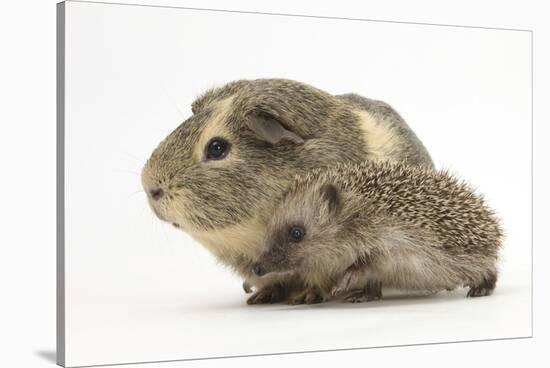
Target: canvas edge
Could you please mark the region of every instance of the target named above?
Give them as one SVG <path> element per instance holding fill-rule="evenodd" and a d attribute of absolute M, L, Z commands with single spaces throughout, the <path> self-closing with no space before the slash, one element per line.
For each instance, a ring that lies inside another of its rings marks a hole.
<path fill-rule="evenodd" d="M 65 134 L 65 2 L 56 3 L 56 363 L 61 366 L 65 366 L 65 345 L 66 341 L 65 330 L 65 213 L 64 209 L 65 199 L 64 193 L 65 187 L 64 183 L 65 177 L 64 172 Z"/>
<path fill-rule="evenodd" d="M 533 132 L 534 128 L 533 109 L 534 98 L 533 93 L 533 29 L 493 28 L 489 27 L 390 21 L 322 16 L 312 16 L 296 14 L 257 12 L 223 9 L 191 8 L 181 6 L 146 5 L 131 3 L 121 3 L 102 1 L 66 0 L 56 4 L 56 255 L 56 351 L 56 363 L 62 367 L 66 367 L 65 273 L 65 114 L 66 50 L 66 3 L 84 3 L 135 6 L 144 6 L 218 12 L 262 14 L 327 19 L 350 20 L 358 20 L 375 22 L 412 24 L 422 26 L 435 26 L 469 28 L 503 31 L 514 31 L 530 33 L 531 55 L 531 187 L 533 186 L 534 157 L 533 148 Z M 169 360 L 115 363 L 80 366 L 78 367 L 89 367 L 119 365 L 195 361 L 218 359 L 312 353 L 346 351 L 415 346 L 464 343 L 475 342 L 530 339 L 534 337 L 533 266 L 533 239 L 531 239 L 531 333 L 527 336 L 520 336 L 474 340 L 458 340 L 454 341 L 382 346 L 357 347 L 338 349 L 293 351 L 277 353 L 267 353 L 244 355 L 189 358 Z M 531 212 L 533 212 L 533 187 L 531 189 Z M 531 214 L 531 229 L 533 226 L 533 214 Z"/>

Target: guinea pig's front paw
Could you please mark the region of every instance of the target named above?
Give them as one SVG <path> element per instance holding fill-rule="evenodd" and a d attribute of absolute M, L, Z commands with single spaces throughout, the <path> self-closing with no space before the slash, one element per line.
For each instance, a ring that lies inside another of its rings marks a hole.
<path fill-rule="evenodd" d="M 291 305 L 308 304 L 315 304 L 324 302 L 330 299 L 322 291 L 316 288 L 308 288 L 297 293 L 290 296 L 287 302 Z"/>
<path fill-rule="evenodd" d="M 281 285 L 278 284 L 268 285 L 259 290 L 247 299 L 247 304 L 251 305 L 256 304 L 268 304 L 277 303 L 282 301 L 286 298 L 288 293 L 285 287 Z"/>

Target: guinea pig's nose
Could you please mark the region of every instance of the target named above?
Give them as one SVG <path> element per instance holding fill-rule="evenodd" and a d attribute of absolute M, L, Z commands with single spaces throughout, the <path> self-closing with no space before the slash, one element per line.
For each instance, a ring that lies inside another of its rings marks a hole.
<path fill-rule="evenodd" d="M 265 273 L 265 271 L 263 267 L 258 263 L 256 263 L 253 267 L 252 269 L 253 273 L 257 276 L 263 276 Z"/>
<path fill-rule="evenodd" d="M 162 197 L 164 193 L 162 189 L 160 188 L 153 188 L 149 190 L 150 195 L 152 199 L 157 200 L 158 200 Z"/>

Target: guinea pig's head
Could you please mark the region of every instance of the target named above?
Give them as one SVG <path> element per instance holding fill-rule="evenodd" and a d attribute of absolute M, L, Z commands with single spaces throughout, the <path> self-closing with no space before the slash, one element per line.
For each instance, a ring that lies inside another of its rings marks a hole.
<path fill-rule="evenodd" d="M 293 185 L 287 192 L 268 223 L 264 242 L 263 251 L 252 266 L 252 272 L 259 277 L 272 272 L 294 272 L 305 274 L 322 273 L 329 276 L 341 265 L 351 263 L 354 257 L 342 244 L 348 216 L 343 202 L 346 195 L 341 192 L 338 187 L 330 183 L 312 183 Z"/>
<path fill-rule="evenodd" d="M 153 152 L 142 170 L 142 183 L 150 205 L 158 217 L 188 232 L 197 232 L 219 229 L 253 218 L 282 193 L 288 181 L 302 165 L 300 158 L 307 140 L 315 136 L 317 122 L 311 115 L 311 105 L 319 107 L 319 112 L 330 105 L 327 95 L 323 92 L 297 82 L 277 80 L 241 80 L 207 92 L 198 98 L 192 105 L 192 115 L 163 140 Z M 307 97 L 308 104 L 298 103 L 299 96 Z"/>

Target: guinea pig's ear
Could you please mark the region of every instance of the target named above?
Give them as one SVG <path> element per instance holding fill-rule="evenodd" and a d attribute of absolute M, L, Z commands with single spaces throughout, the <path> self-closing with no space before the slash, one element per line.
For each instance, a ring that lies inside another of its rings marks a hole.
<path fill-rule="evenodd" d="M 321 199 L 326 203 L 329 213 L 337 213 L 341 206 L 341 201 L 339 192 L 335 185 L 331 184 L 324 184 L 320 189 Z"/>
<path fill-rule="evenodd" d="M 303 144 L 304 140 L 300 136 L 284 127 L 281 122 L 271 115 L 263 112 L 253 112 L 248 115 L 246 123 L 249 128 L 257 135 L 259 139 L 266 141 L 273 145 L 277 144 L 282 140 L 289 140 L 296 144 Z"/>

